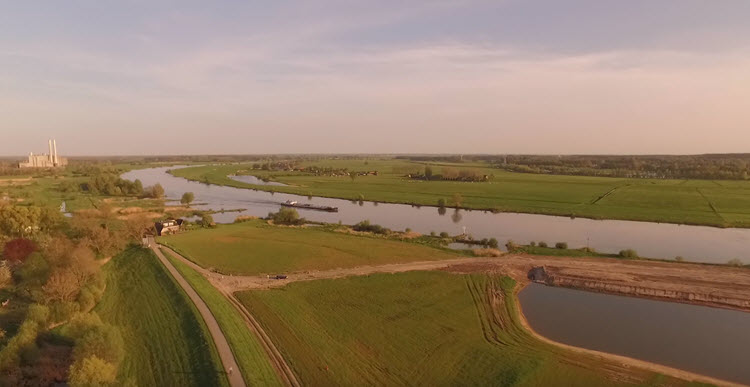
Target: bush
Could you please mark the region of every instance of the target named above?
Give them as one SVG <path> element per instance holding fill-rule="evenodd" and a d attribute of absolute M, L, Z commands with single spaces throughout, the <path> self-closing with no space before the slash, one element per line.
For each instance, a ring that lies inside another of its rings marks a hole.
<path fill-rule="evenodd" d="M 744 266 L 743 262 L 739 259 L 735 258 L 730 260 L 726 263 L 730 266 L 739 267 L 740 267 Z"/>
<path fill-rule="evenodd" d="M 83 334 L 81 338 L 76 340 L 73 352 L 75 359 L 79 360 L 94 356 L 113 364 L 118 364 L 122 358 L 124 351 L 124 343 L 121 334 L 117 328 L 108 324 L 96 325 Z"/>
<path fill-rule="evenodd" d="M 437 200 L 437 203 L 438 207 L 443 208 L 445 207 L 446 203 L 445 199 L 441 198 Z"/>
<path fill-rule="evenodd" d="M 555 248 L 560 249 L 566 249 L 568 248 L 568 244 L 565 242 L 558 242 L 555 244 Z"/>
<path fill-rule="evenodd" d="M 201 215 L 200 225 L 205 228 L 210 228 L 215 227 L 215 223 L 212 216 L 209 214 L 205 213 Z"/>
<path fill-rule="evenodd" d="M 531 241 L 529 244 L 529 246 L 534 247 L 536 246 L 536 242 L 535 241 Z"/>
<path fill-rule="evenodd" d="M 675 259 L 675 261 L 679 262 L 683 262 L 684 260 L 685 259 L 681 256 L 676 256 Z"/>
<path fill-rule="evenodd" d="M 521 247 L 517 243 L 512 240 L 508 240 L 505 245 L 508 252 L 513 252 L 519 249 Z"/>
<path fill-rule="evenodd" d="M 81 386 L 100 386 L 111 385 L 115 383 L 117 372 L 117 367 L 113 364 L 95 356 L 90 356 L 77 361 L 70 367 L 69 384 L 74 387 Z"/>
<path fill-rule="evenodd" d="M 488 246 L 489 244 L 489 239 L 487 238 L 483 238 L 480 242 L 480 244 L 484 246 Z"/>
<path fill-rule="evenodd" d="M 629 259 L 639 258 L 639 257 L 636 251 L 632 249 L 624 249 L 626 250 L 621 250 L 618 255 L 623 258 L 631 258 Z"/>
<path fill-rule="evenodd" d="M 490 238 L 488 242 L 488 245 L 490 248 L 497 249 L 499 244 L 497 239 L 493 237 L 494 238 Z"/>
<path fill-rule="evenodd" d="M 450 235 L 446 232 L 442 232 L 438 235 L 442 238 L 450 238 Z"/>
<path fill-rule="evenodd" d="M 543 248 L 547 248 L 548 246 L 548 244 L 546 242 L 542 241 L 541 240 L 538 244 L 539 247 Z"/>
<path fill-rule="evenodd" d="M 405 233 L 410 233 L 412 231 L 411 228 L 406 228 L 405 231 Z"/>
<path fill-rule="evenodd" d="M 57 323 L 64 322 L 68 320 L 80 310 L 80 306 L 78 303 L 65 301 L 59 301 L 50 304 L 50 322 Z"/>
<path fill-rule="evenodd" d="M 304 218 L 300 218 L 299 213 L 294 208 L 281 207 L 278 212 L 274 213 L 269 213 L 268 218 L 272 220 L 275 224 L 288 225 L 297 225 L 302 224 L 305 222 Z"/>
<path fill-rule="evenodd" d="M 431 237 L 435 237 L 437 235 L 435 231 L 430 231 L 430 235 Z"/>
<path fill-rule="evenodd" d="M 90 311 L 96 305 L 97 301 L 96 297 L 91 291 L 91 290 L 87 288 L 83 288 L 78 295 L 77 300 L 80 307 L 80 311 L 85 313 Z"/>
<path fill-rule="evenodd" d="M 369 220 L 365 220 L 360 222 L 353 226 L 354 231 L 369 232 L 377 234 L 386 234 L 390 232 L 390 230 L 382 226 L 375 224 L 371 224 Z"/>

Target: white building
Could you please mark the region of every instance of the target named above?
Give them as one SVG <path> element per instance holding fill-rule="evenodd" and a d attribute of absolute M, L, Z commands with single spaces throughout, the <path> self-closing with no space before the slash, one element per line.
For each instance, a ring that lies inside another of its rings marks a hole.
<path fill-rule="evenodd" d="M 40 155 L 34 155 L 33 152 L 29 153 L 28 161 L 19 163 L 19 168 L 48 168 L 61 167 L 67 165 L 67 158 L 59 157 L 57 153 L 56 141 L 53 139 L 48 141 L 49 153 Z"/>

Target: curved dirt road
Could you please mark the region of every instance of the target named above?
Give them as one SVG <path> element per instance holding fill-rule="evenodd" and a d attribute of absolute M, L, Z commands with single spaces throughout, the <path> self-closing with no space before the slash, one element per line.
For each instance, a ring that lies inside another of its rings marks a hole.
<path fill-rule="evenodd" d="M 213 340 L 215 344 L 231 387 L 245 387 L 246 385 L 227 340 L 220 328 L 215 318 L 205 303 L 196 292 L 162 253 L 152 238 L 150 238 L 151 248 L 165 267 L 190 298 L 200 313 L 206 324 Z"/>

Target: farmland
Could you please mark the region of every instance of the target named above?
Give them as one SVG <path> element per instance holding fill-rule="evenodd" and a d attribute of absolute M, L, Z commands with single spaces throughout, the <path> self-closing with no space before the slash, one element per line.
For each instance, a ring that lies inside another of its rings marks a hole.
<path fill-rule="evenodd" d="M 354 385 L 366 382 L 385 385 L 482 385 L 500 382 L 505 385 L 585 385 L 622 384 L 627 380 L 646 384 L 681 384 L 681 382 L 648 372 L 626 368 L 582 354 L 569 352 L 539 341 L 521 327 L 512 279 L 480 275 L 457 275 L 439 272 L 410 272 L 293 283 L 281 289 L 238 292 L 238 298 L 260 321 L 305 385 Z"/>
<path fill-rule="evenodd" d="M 435 206 L 441 198 L 453 206 L 451 199 L 456 193 L 461 196 L 461 208 L 585 217 L 600 219 L 616 219 L 706 225 L 722 227 L 750 227 L 750 181 L 643 179 L 614 178 L 514 173 L 488 167 L 482 163 L 464 164 L 431 164 L 437 174 L 444 168 L 471 168 L 491 176 L 488 182 L 471 182 L 410 179 L 404 176 L 409 173 L 422 173 L 425 164 L 400 160 L 363 160 L 328 160 L 303 162 L 299 165 L 338 168 L 346 168 L 350 171 L 364 171 L 377 170 L 380 174 L 354 177 L 318 175 L 296 171 L 267 171 L 252 169 L 253 164 L 213 165 L 172 170 L 172 174 L 192 180 L 236 187 L 355 200 L 362 199 L 370 201 L 419 204 Z M 254 185 L 235 181 L 226 176 L 236 173 L 248 173 L 289 185 L 273 186 Z"/>
<path fill-rule="evenodd" d="M 107 290 L 96 311 L 104 321 L 120 327 L 126 347 L 119 377 L 121 381 L 145 386 L 149 385 L 218 386 L 227 385 L 216 350 L 203 321 L 192 303 L 156 259 L 150 251 L 132 247 L 111 260 L 105 268 L 108 274 Z"/>
<path fill-rule="evenodd" d="M 171 246 L 201 266 L 213 269 L 225 274 L 268 274 L 280 272 L 292 272 L 308 270 L 320 270 L 368 265 L 379 265 L 391 263 L 459 258 L 457 253 L 407 242 L 346 234 L 312 227 L 308 228 L 293 228 L 268 225 L 258 219 L 250 222 L 222 226 L 214 229 L 203 229 L 181 234 L 159 238 L 159 242 Z"/>

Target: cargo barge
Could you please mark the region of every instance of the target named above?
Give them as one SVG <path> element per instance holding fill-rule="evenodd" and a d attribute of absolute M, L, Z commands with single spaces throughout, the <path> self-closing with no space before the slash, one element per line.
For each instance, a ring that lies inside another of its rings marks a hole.
<path fill-rule="evenodd" d="M 322 211 L 331 212 L 338 212 L 338 207 L 325 206 L 310 204 L 305 204 L 294 201 L 289 200 L 280 204 L 283 206 L 288 207 L 307 209 Z"/>

